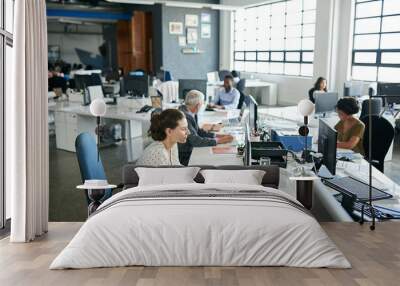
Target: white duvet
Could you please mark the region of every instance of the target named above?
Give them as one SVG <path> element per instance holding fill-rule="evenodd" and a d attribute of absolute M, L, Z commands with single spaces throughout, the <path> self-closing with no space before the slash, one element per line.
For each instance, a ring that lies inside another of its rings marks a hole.
<path fill-rule="evenodd" d="M 146 198 L 130 200 L 120 200 L 138 192 L 154 191 L 183 190 L 205 192 L 209 189 L 216 189 L 220 191 L 259 190 L 299 203 L 287 194 L 275 189 L 258 186 L 222 184 L 185 184 L 147 187 L 138 187 L 126 190 L 110 198 L 99 207 L 99 211 L 88 219 L 68 245 L 51 264 L 50 269 L 108 267 L 135 265 L 156 266 L 279 266 L 349 268 L 350 264 L 341 252 L 329 238 L 314 218 L 299 208 L 276 199 L 266 200 L 261 198 L 231 197 L 200 197 Z"/>

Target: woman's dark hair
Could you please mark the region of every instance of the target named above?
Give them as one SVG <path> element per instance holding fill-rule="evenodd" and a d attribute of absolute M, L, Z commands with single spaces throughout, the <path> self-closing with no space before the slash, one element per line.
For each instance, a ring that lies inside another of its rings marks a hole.
<path fill-rule="evenodd" d="M 323 77 L 319 77 L 315 83 L 314 85 L 314 89 L 316 90 L 320 90 L 320 85 L 322 81 L 327 80 Z M 327 88 L 325 88 L 324 90 L 326 93 L 327 89 Z"/>
<path fill-rule="evenodd" d="M 336 106 L 337 110 L 339 110 L 343 112 L 348 115 L 350 115 L 357 114 L 359 111 L 359 107 L 356 99 L 352 97 L 346 97 L 339 99 Z"/>
<path fill-rule="evenodd" d="M 232 70 L 231 74 L 235 79 L 235 77 L 239 77 L 239 72 L 235 71 L 237 70 Z"/>
<path fill-rule="evenodd" d="M 178 126 L 178 121 L 179 121 L 185 118 L 185 115 L 180 111 L 176 109 L 166 109 L 160 113 L 156 113 L 152 115 L 151 120 L 151 125 L 148 133 L 154 140 L 159 141 L 163 141 L 166 137 L 165 131 L 167 128 L 174 129 Z"/>
<path fill-rule="evenodd" d="M 234 80 L 232 75 L 230 74 L 229 74 L 225 76 L 224 79 L 228 79 L 232 81 Z"/>

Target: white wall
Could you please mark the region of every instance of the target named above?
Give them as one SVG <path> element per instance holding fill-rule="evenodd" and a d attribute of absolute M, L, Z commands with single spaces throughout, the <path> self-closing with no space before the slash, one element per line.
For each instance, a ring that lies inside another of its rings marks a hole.
<path fill-rule="evenodd" d="M 350 59 L 351 54 L 350 50 L 351 44 L 350 40 L 352 29 L 352 0 L 317 0 L 316 23 L 314 57 L 314 70 L 312 78 L 275 75 L 254 73 L 254 77 L 268 81 L 278 83 L 278 104 L 282 105 L 297 104 L 299 100 L 308 97 L 308 91 L 312 86 L 317 77 L 321 76 L 326 77 L 328 81 L 329 89 L 339 91 L 342 95 L 343 87 L 343 82 L 348 79 Z M 220 69 L 232 69 L 231 62 L 233 54 L 232 48 L 233 44 L 232 25 L 230 14 L 229 12 L 221 13 L 220 35 Z M 250 0 L 242 0 L 234 4 L 247 5 L 261 2 L 260 1 Z M 229 0 L 222 0 L 221 4 L 232 4 L 233 2 Z M 248 72 L 242 74 L 249 76 Z"/>

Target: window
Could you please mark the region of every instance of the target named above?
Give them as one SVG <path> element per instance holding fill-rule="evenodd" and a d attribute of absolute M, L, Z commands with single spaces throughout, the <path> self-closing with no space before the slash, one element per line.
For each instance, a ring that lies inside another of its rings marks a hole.
<path fill-rule="evenodd" d="M 355 10 L 352 57 L 352 78 L 356 80 L 374 81 L 389 82 L 400 82 L 400 0 L 355 0 Z"/>
<path fill-rule="evenodd" d="M 314 41 L 315 29 L 316 0 L 285 0 L 278 2 L 257 6 L 239 10 L 234 13 L 234 46 L 233 65 L 235 70 L 251 72 L 279 74 L 301 76 L 312 76 L 313 72 Z"/>
<path fill-rule="evenodd" d="M 5 103 L 5 99 L 11 91 L 10 81 L 11 69 L 13 64 L 11 55 L 13 44 L 13 30 L 14 0 L 0 0 L 0 88 L 0 161 L 0 228 L 4 228 L 6 219 L 9 215 L 9 209 L 6 208 L 6 200 L 9 200 L 9 196 L 6 196 L 5 192 L 4 181 L 5 176 L 4 175 L 5 170 L 4 157 L 5 152 L 4 147 L 4 136 L 5 126 L 4 117 L 5 111 L 4 107 Z"/>

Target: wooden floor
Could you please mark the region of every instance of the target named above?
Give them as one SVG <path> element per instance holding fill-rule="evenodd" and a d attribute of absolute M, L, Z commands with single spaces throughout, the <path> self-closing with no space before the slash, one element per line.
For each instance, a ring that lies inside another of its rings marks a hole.
<path fill-rule="evenodd" d="M 373 232 L 369 230 L 368 225 L 361 226 L 356 223 L 322 223 L 323 227 L 352 264 L 353 268 L 348 270 L 334 269 L 311 269 L 280 267 L 137 267 L 109 268 L 82 270 L 48 270 L 49 264 L 68 242 L 80 227 L 81 223 L 58 223 L 50 223 L 49 233 L 43 237 L 29 244 L 10 244 L 7 238 L 0 241 L 0 286 L 35 285 L 66 285 L 70 286 L 81 285 L 138 285 L 142 286 L 165 285 L 169 286 L 190 285 L 225 285 L 229 286 L 240 285 L 246 286 L 279 285 L 378 285 L 386 286 L 400 285 L 400 223 L 393 222 L 381 223 L 377 225 L 377 229 Z"/>

